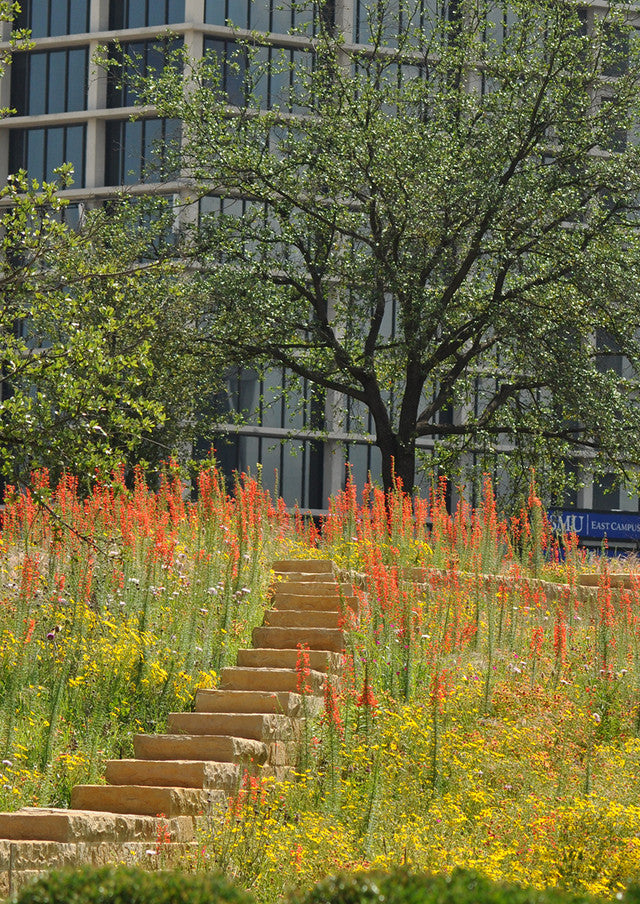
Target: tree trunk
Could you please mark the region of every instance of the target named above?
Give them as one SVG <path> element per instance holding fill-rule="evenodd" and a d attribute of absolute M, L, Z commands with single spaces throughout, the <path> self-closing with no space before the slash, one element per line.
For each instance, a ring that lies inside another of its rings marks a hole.
<path fill-rule="evenodd" d="M 384 436 L 378 436 L 376 443 L 381 451 L 382 461 L 382 479 L 385 492 L 393 490 L 398 484 L 407 494 L 412 495 L 414 490 L 415 478 L 416 455 L 415 442 L 411 440 L 401 445 L 396 435 L 391 434 Z"/>

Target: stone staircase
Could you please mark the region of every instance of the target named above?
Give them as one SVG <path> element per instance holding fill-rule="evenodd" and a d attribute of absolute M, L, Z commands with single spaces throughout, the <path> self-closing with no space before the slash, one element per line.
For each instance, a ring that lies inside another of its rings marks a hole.
<path fill-rule="evenodd" d="M 11 813 L 0 813 L 0 896 L 6 896 L 26 881 L 51 869 L 83 863 L 99 864 L 133 859 L 153 864 L 159 850 L 169 860 L 195 848 L 196 821 L 201 814 L 224 810 L 229 797 L 239 786 L 244 770 L 281 777 L 295 761 L 304 715 L 320 709 L 327 673 L 338 673 L 345 639 L 342 624 L 346 605 L 356 609 L 351 586 L 337 583 L 330 560 L 288 560 L 274 563 L 275 582 L 270 590 L 273 608 L 266 612 L 263 625 L 253 631 L 253 648 L 239 651 L 236 666 L 223 669 L 219 688 L 198 690 L 194 712 L 171 713 L 166 735 L 138 735 L 134 740 L 135 759 L 108 761 L 106 768 L 106 785 L 80 785 L 73 788 L 70 809 L 25 808 Z M 307 650 L 308 672 L 304 677 L 306 694 L 300 694 L 298 663 L 301 645 Z"/>

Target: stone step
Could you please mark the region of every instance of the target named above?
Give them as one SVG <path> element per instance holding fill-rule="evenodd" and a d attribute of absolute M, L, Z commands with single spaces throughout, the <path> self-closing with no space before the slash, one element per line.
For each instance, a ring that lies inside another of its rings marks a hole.
<path fill-rule="evenodd" d="M 265 613 L 264 622 L 266 626 L 314 628 L 340 628 L 343 621 L 343 614 L 337 610 L 325 610 L 299 609 L 271 609 Z"/>
<path fill-rule="evenodd" d="M 159 787 L 191 788 L 204 790 L 217 789 L 230 793 L 236 788 L 246 767 L 235 763 L 208 761 L 123 759 L 107 761 L 105 778 L 109 785 L 141 785 Z"/>
<path fill-rule="evenodd" d="M 304 610 L 308 609 L 326 611 L 341 610 L 347 607 L 355 611 L 358 611 L 358 600 L 354 595 L 339 597 L 323 595 L 290 593 L 283 591 L 277 590 L 273 597 L 272 604 L 275 609 L 282 610 Z"/>
<path fill-rule="evenodd" d="M 144 865 L 155 870 L 161 864 L 164 869 L 173 864 L 178 865 L 179 860 L 190 854 L 196 857 L 202 846 L 196 842 L 183 842 L 179 843 L 162 841 L 158 846 L 155 839 L 149 841 L 127 842 L 69 842 L 22 840 L 0 840 L 0 900 L 14 894 L 27 884 L 52 870 L 77 868 L 81 864 L 100 866 L 111 863 Z"/>
<path fill-rule="evenodd" d="M 168 719 L 168 730 L 173 733 L 183 732 L 189 735 L 227 735 L 267 742 L 278 741 L 292 741 L 296 736 L 296 721 L 284 715 L 255 713 L 217 713 L 198 712 L 194 713 L 170 713 Z"/>
<path fill-rule="evenodd" d="M 303 594 L 319 596 L 329 596 L 336 597 L 352 595 L 353 590 L 351 584 L 338 584 L 334 582 L 296 581 L 289 581 L 285 582 L 280 582 L 272 586 L 272 591 L 275 595 L 280 592 L 284 592 L 288 594 Z"/>
<path fill-rule="evenodd" d="M 301 571 L 318 574 L 327 573 L 333 574 L 333 561 L 329 559 L 294 559 L 292 560 L 280 560 L 272 563 L 271 570 L 277 573 L 285 573 L 295 571 Z"/>
<path fill-rule="evenodd" d="M 32 807 L 8 813 L 0 813 L 0 839 L 69 842 L 105 842 L 156 841 L 160 821 L 156 816 L 96 812 L 92 810 L 41 808 Z M 194 837 L 194 826 L 191 816 L 179 816 L 161 820 L 174 842 L 192 841 Z"/>
<path fill-rule="evenodd" d="M 71 800 L 71 808 L 116 813 L 156 816 L 161 813 L 167 818 L 178 816 L 192 816 L 208 811 L 214 806 L 222 806 L 226 804 L 227 797 L 223 790 L 202 790 L 178 787 L 157 787 L 145 785 L 77 785 L 72 789 Z"/>
<path fill-rule="evenodd" d="M 305 716 L 305 704 L 302 696 L 293 692 L 258 691 L 244 690 L 199 689 L 196 695 L 195 711 L 203 713 L 267 713 L 280 714 L 294 718 Z M 321 702 L 322 697 L 316 699 Z"/>
<path fill-rule="evenodd" d="M 179 760 L 183 759 L 238 763 L 252 763 L 259 765 L 266 763 L 269 757 L 269 750 L 266 744 L 242 737 L 232 737 L 221 735 L 204 736 L 199 734 L 194 736 L 166 734 L 158 735 L 147 735 L 142 734 L 134 736 L 134 749 L 136 758 L 154 760 Z"/>
<path fill-rule="evenodd" d="M 298 659 L 298 649 L 256 648 L 238 650 L 237 661 L 237 667 L 256 669 L 272 668 L 295 669 Z M 309 659 L 309 665 L 312 670 L 323 672 L 340 672 L 342 667 L 342 656 L 338 653 L 310 650 L 306 652 Z"/>
<path fill-rule="evenodd" d="M 299 693 L 299 674 L 295 669 L 273 668 L 261 668 L 227 667 L 222 670 L 220 678 L 220 689 L 254 690 Z M 306 677 L 306 684 L 312 694 L 318 695 L 322 694 L 326 677 L 324 673 L 311 669 Z"/>
<path fill-rule="evenodd" d="M 268 627 L 263 627 L 254 628 L 252 635 L 253 645 L 257 647 L 264 647 L 297 649 L 299 644 L 304 644 L 313 650 L 320 650 L 332 652 L 342 652 L 345 647 L 344 632 L 338 629 Z"/>

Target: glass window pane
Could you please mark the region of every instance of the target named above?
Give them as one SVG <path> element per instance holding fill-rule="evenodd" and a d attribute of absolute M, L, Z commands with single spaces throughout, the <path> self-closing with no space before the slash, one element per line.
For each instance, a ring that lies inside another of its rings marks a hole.
<path fill-rule="evenodd" d="M 277 106 L 283 109 L 287 109 L 290 101 L 289 92 L 290 75 L 288 58 L 289 54 L 285 51 L 280 51 L 273 48 L 271 56 L 269 102 L 269 106 Z"/>
<path fill-rule="evenodd" d="M 111 0 L 110 6 L 109 25 L 110 29 L 120 29 L 125 27 L 125 0 Z"/>
<path fill-rule="evenodd" d="M 210 24 L 219 25 L 224 25 L 226 17 L 226 7 L 225 0 L 206 0 L 205 11 L 205 22 Z"/>
<path fill-rule="evenodd" d="M 14 173 L 21 169 L 26 168 L 26 146 L 28 133 L 24 130 L 14 130 L 10 132 L 9 145 L 9 172 Z"/>
<path fill-rule="evenodd" d="M 129 0 L 127 15 L 127 22 L 125 27 L 132 28 L 145 26 L 146 22 L 146 6 L 149 1 L 152 5 L 156 5 L 159 0 L 133 0 Z M 162 5 L 164 9 L 164 2 L 162 1 Z"/>
<path fill-rule="evenodd" d="M 28 111 L 30 115 L 39 115 L 47 112 L 46 108 L 47 92 L 47 53 L 38 53 L 32 55 L 30 63 L 29 95 L 27 103 L 28 107 Z"/>
<path fill-rule="evenodd" d="M 281 369 L 274 369 L 266 372 L 264 377 L 262 395 L 263 393 L 262 408 L 262 426 L 269 427 L 284 427 L 282 413 L 283 375 Z"/>
<path fill-rule="evenodd" d="M 245 104 L 246 76 L 247 61 L 246 58 L 246 50 L 240 48 L 235 44 L 229 41 L 228 48 L 228 54 L 225 69 L 225 87 L 228 100 L 231 105 L 241 106 Z"/>
<path fill-rule="evenodd" d="M 13 109 L 15 109 L 18 115 L 28 115 L 29 106 L 28 103 L 28 74 L 32 57 L 24 53 L 14 55 L 12 64 L 11 81 L 11 91 L 10 104 Z"/>
<path fill-rule="evenodd" d="M 237 467 L 240 472 L 246 472 L 251 470 L 254 475 L 256 474 L 256 463 L 259 459 L 259 441 L 256 437 L 242 436 L 238 436 L 238 456 Z"/>
<path fill-rule="evenodd" d="M 88 14 L 89 10 L 89 0 L 68 0 L 69 4 L 69 34 L 88 32 L 89 28 Z"/>
<path fill-rule="evenodd" d="M 47 130 L 45 179 L 50 180 L 54 179 L 54 169 L 59 166 L 64 162 L 64 128 L 52 128 Z"/>
<path fill-rule="evenodd" d="M 162 120 L 145 120 L 144 127 L 143 173 L 146 181 L 158 181 L 161 176 L 161 164 L 163 156 L 163 145 L 162 141 L 163 125 Z"/>
<path fill-rule="evenodd" d="M 282 34 L 287 34 L 291 28 L 292 24 L 292 16 L 291 3 L 286 0 L 274 0 L 273 4 L 271 28 L 272 32 Z"/>
<path fill-rule="evenodd" d="M 45 173 L 45 129 L 32 129 L 27 134 L 26 168 L 30 176 L 40 181 L 43 180 Z"/>
<path fill-rule="evenodd" d="M 149 4 L 147 25 L 152 26 L 156 26 L 166 24 L 166 7 L 165 0 L 150 0 Z"/>
<path fill-rule="evenodd" d="M 85 139 L 85 126 L 74 126 L 66 128 L 65 162 L 73 162 L 74 170 L 73 180 L 76 187 L 83 187 L 85 183 L 84 161 Z"/>
<path fill-rule="evenodd" d="M 303 466 L 304 462 L 303 445 L 299 442 L 290 441 L 283 444 L 282 469 L 280 485 L 280 495 L 284 498 L 287 505 L 292 506 L 296 504 L 303 505 Z"/>
<path fill-rule="evenodd" d="M 261 443 L 262 447 L 262 453 L 261 457 L 262 467 L 262 481 L 263 485 L 272 495 L 279 494 L 281 463 L 281 444 L 276 438 L 264 438 Z"/>
<path fill-rule="evenodd" d="M 238 385 L 239 390 L 238 399 L 238 409 L 248 420 L 256 420 L 258 416 L 259 406 L 260 384 L 257 372 L 245 368 L 240 374 Z"/>
<path fill-rule="evenodd" d="M 88 52 L 86 48 L 69 50 L 68 68 L 67 110 L 81 110 L 86 109 Z"/>
<path fill-rule="evenodd" d="M 68 33 L 68 25 L 67 21 L 68 3 L 64 0 L 51 0 L 50 25 L 50 29 L 49 34 L 53 36 L 56 35 L 63 35 Z"/>
<path fill-rule="evenodd" d="M 46 36 L 49 34 L 48 27 L 49 1 L 45 0 L 32 0 L 31 5 L 31 31 L 34 38 Z"/>
<path fill-rule="evenodd" d="M 123 184 L 134 184 L 140 181 L 140 176 L 143 151 L 142 144 L 143 124 L 140 120 L 136 122 L 127 122 L 124 127 L 124 154 L 123 165 L 124 171 L 121 175 Z"/>
<path fill-rule="evenodd" d="M 270 4 L 264 2 L 264 0 L 252 0 L 251 7 L 250 29 L 254 30 L 268 32 L 269 30 L 269 8 Z"/>
<path fill-rule="evenodd" d="M 185 19 L 185 5 L 184 0 L 169 0 L 168 5 L 168 23 L 182 23 Z M 218 2 L 224 3 L 224 0 L 218 0 Z"/>
<path fill-rule="evenodd" d="M 67 56 L 66 51 L 57 51 L 49 53 L 49 75 L 48 96 L 47 113 L 56 113 L 63 112 L 65 107 L 66 79 Z"/>
<path fill-rule="evenodd" d="M 227 7 L 227 15 L 229 20 L 236 26 L 240 28 L 247 28 L 249 24 L 249 11 L 252 0 L 228 0 Z"/>

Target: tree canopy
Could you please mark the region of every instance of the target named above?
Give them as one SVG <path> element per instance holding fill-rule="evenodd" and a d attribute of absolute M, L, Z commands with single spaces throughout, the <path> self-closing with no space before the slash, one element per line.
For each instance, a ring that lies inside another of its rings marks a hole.
<path fill-rule="evenodd" d="M 183 122 L 179 164 L 196 194 L 250 199 L 242 214 L 204 213 L 184 236 L 183 252 L 195 266 L 191 280 L 199 355 L 203 364 L 279 365 L 372 417 L 387 488 L 396 474 L 408 490 L 414 486 L 417 442 L 432 439 L 440 462 L 454 462 L 466 448 L 490 455 L 506 447 L 510 461 L 555 466 L 572 453 L 584 453 L 594 468 L 625 470 L 639 459 L 640 418 L 635 379 L 639 359 L 638 206 L 640 195 L 640 151 L 633 139 L 638 119 L 640 64 L 637 34 L 615 3 L 606 14 L 557 0 L 460 0 L 443 15 L 416 16 L 413 2 L 381 0 L 369 4 L 369 46 L 346 44 L 324 8 L 312 38 L 301 33 L 297 53 L 238 38 L 235 53 L 194 62 L 183 57 L 146 80 L 141 94 L 160 114 Z M 626 357 L 622 374 L 610 367 L 612 349 Z"/>

